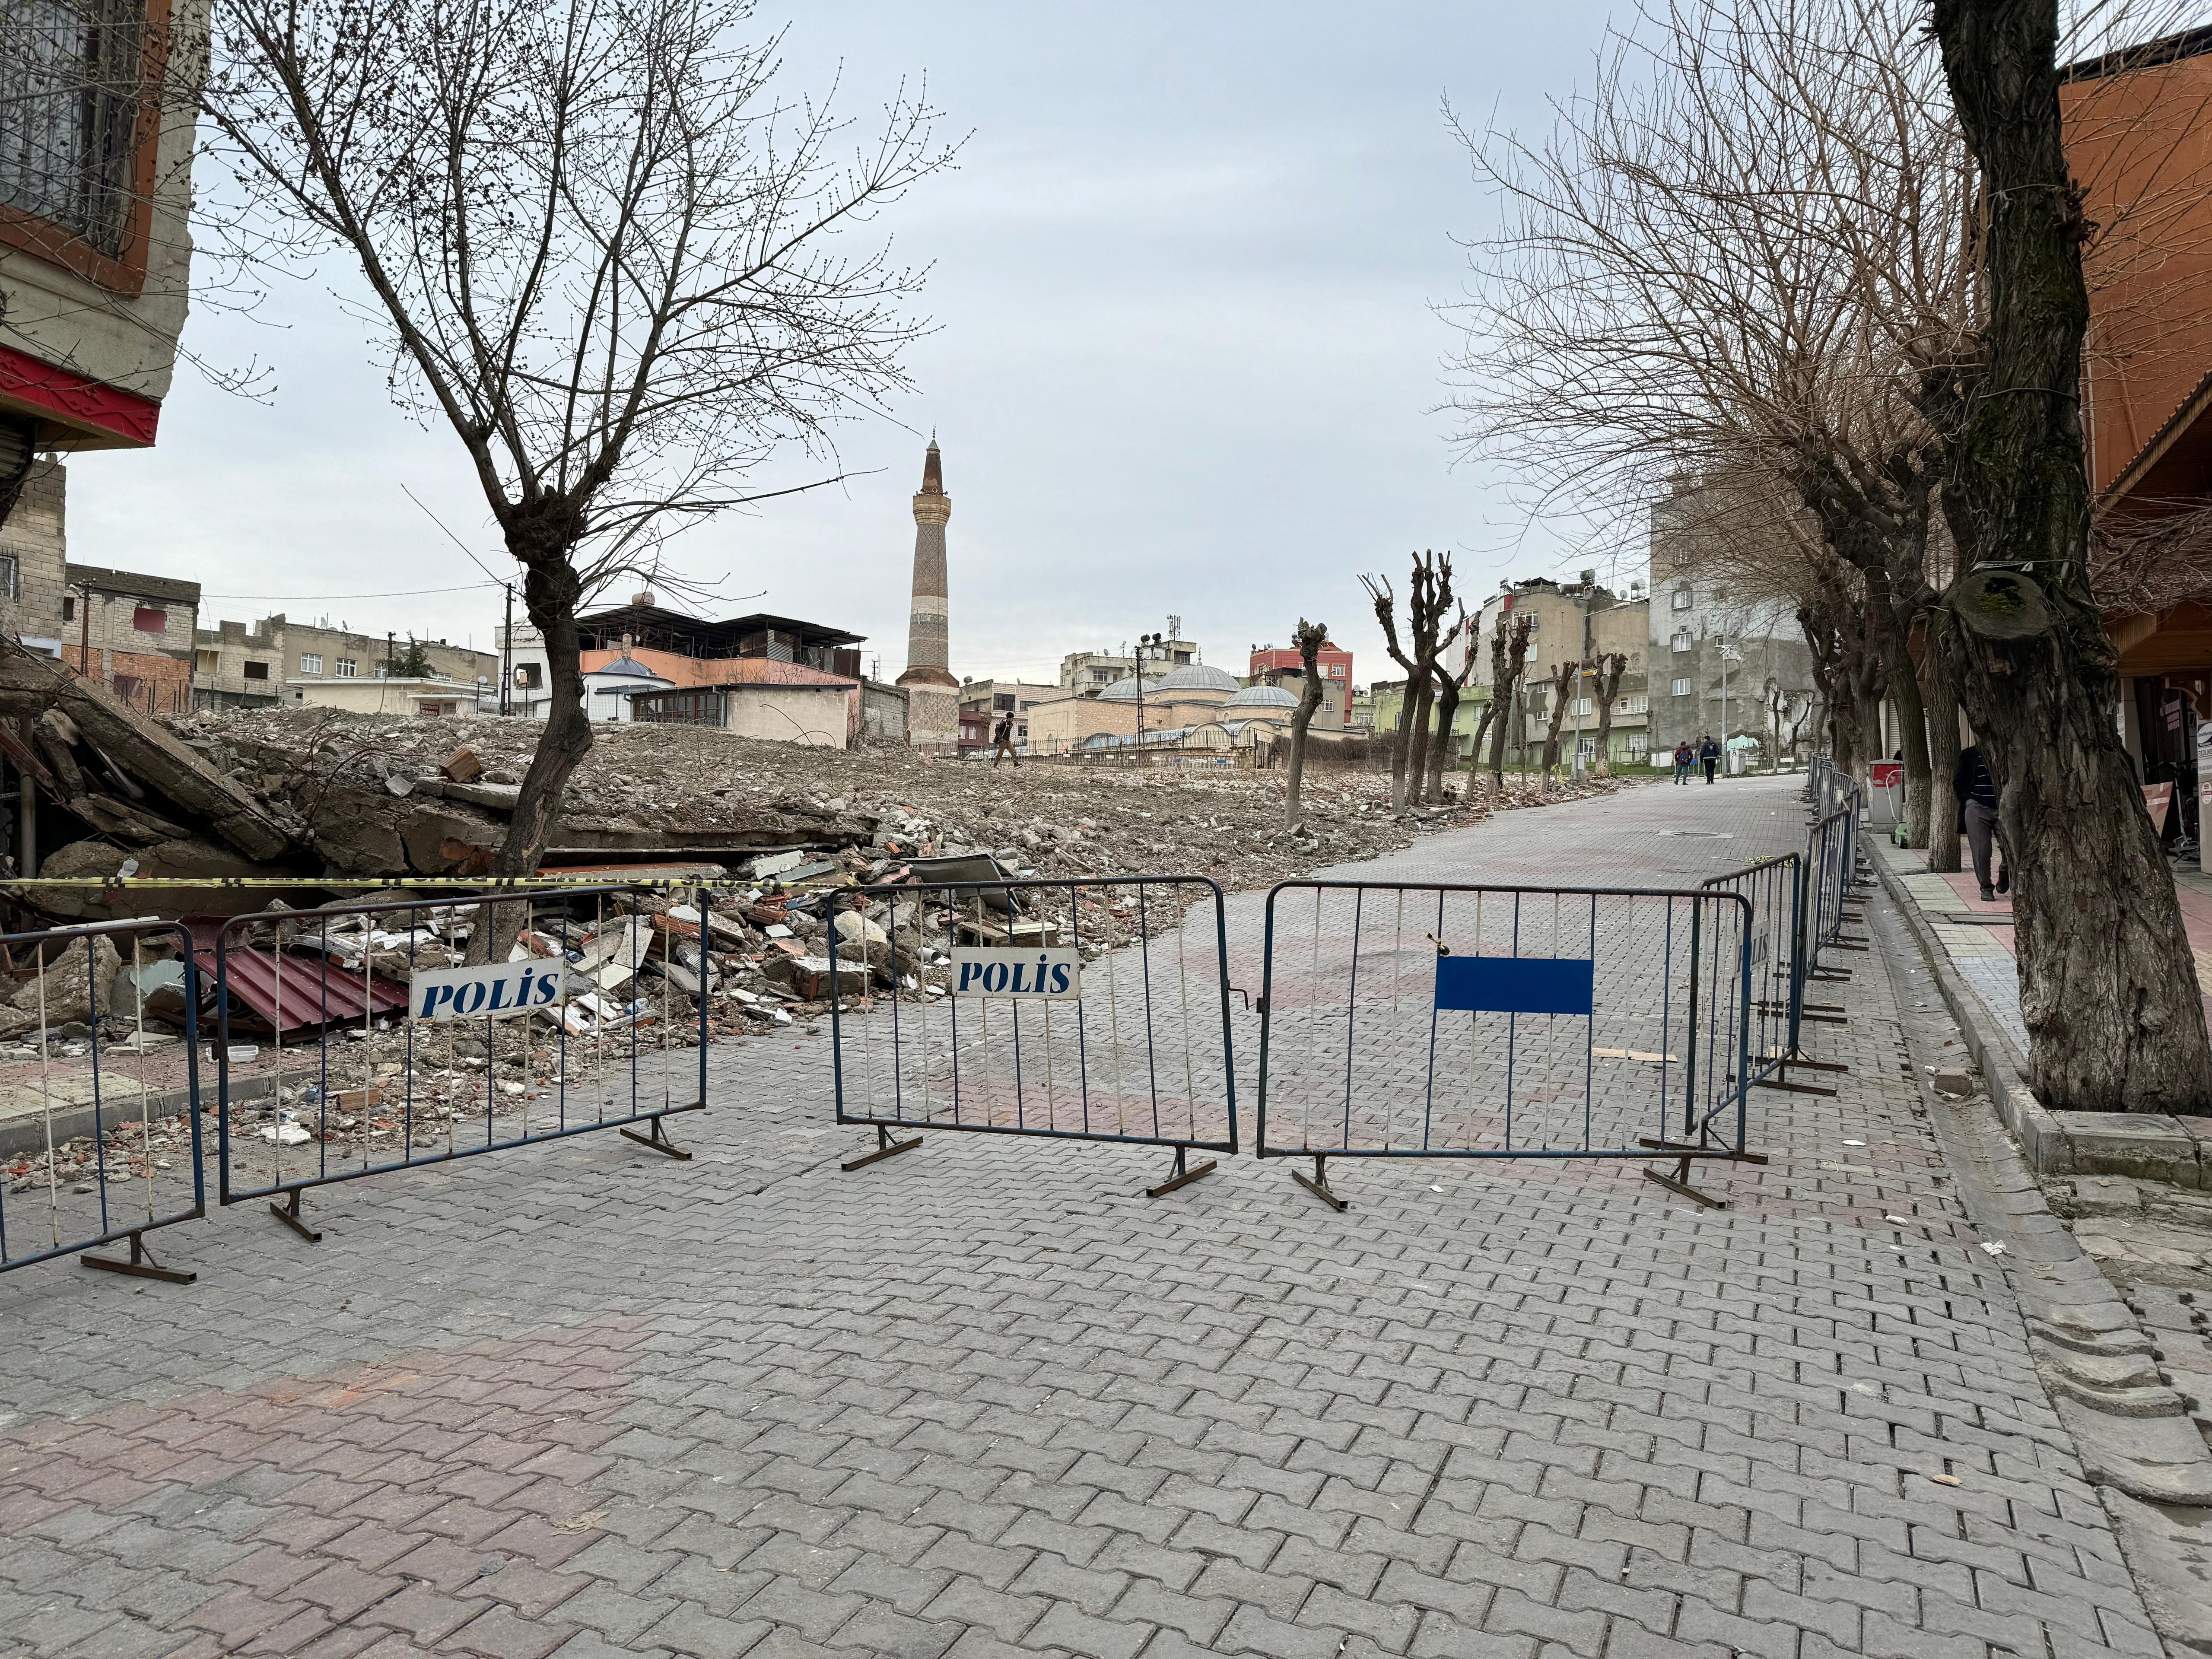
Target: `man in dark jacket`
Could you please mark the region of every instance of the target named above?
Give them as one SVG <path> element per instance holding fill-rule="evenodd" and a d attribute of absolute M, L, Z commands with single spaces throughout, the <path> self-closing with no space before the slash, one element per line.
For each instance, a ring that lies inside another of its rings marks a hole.
<path fill-rule="evenodd" d="M 1699 749 L 1699 757 L 1702 763 L 1706 785 L 1711 786 L 1715 782 L 1717 769 L 1722 755 L 1722 745 L 1709 733 L 1704 738 Z"/>
<path fill-rule="evenodd" d="M 1689 741 L 1686 738 L 1679 743 L 1674 752 L 1674 781 L 1677 785 L 1687 786 L 1695 757 L 1693 750 Z"/>
<path fill-rule="evenodd" d="M 994 728 L 993 737 L 994 750 L 992 768 L 994 771 L 1001 759 L 1011 759 L 1018 770 L 1019 761 L 1013 738 L 1013 719 L 1010 714 L 1000 717 Z"/>
<path fill-rule="evenodd" d="M 1954 772 L 1954 793 L 1959 801 L 1982 901 L 1993 902 L 1997 894 L 2008 892 L 2009 877 L 2003 863 L 2003 845 L 1998 811 L 1998 795 L 1994 779 L 1977 744 L 1961 750 Z M 1994 843 L 2000 860 L 1994 884 L 1991 877 L 1991 850 Z"/>

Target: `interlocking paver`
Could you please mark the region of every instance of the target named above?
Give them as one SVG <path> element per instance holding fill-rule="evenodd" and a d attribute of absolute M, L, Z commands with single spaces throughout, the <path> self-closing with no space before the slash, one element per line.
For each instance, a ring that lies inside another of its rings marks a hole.
<path fill-rule="evenodd" d="M 1242 1158 L 1165 1200 L 1136 1198 L 1163 1160 L 1117 1148 L 927 1133 L 924 1150 L 848 1177 L 834 1166 L 857 1137 L 828 1123 L 828 1039 L 803 1030 L 711 1054 L 713 1112 L 683 1124 L 695 1163 L 672 1165 L 593 1137 L 310 1194 L 326 1238 L 307 1247 L 245 1207 L 171 1236 L 203 1278 L 186 1297 L 37 1268 L 1 1278 L 0 1430 L 0 1599 L 6 1639 L 116 1656 L 268 1647 L 313 1659 L 408 1653 L 923 1656 L 1401 1653 L 1480 1659 L 1719 1659 L 1723 1653 L 1987 1659 L 1991 1643 L 2057 1656 L 2151 1653 L 2156 1645 L 2098 1504 L 2039 1384 L 2002 1271 L 1975 1249 L 1899 1054 L 1898 1013 L 1878 957 L 1826 994 L 1853 1022 L 1814 1034 L 1814 1052 L 1849 1065 L 1834 1098 L 1759 1094 L 1749 1122 L 1768 1165 L 1701 1170 L 1733 1207 L 1695 1212 L 1625 1165 L 1335 1163 L 1351 1212 L 1324 1212 L 1275 1166 Z M 1362 873 L 1420 879 L 1672 886 L 1789 846 L 1802 831 L 1788 787 L 1753 781 L 1515 813 L 1418 844 Z M 1261 902 L 1231 899 L 1231 979 L 1256 988 Z M 1250 1106 L 1258 1022 L 1234 1008 L 1241 1105 Z"/>

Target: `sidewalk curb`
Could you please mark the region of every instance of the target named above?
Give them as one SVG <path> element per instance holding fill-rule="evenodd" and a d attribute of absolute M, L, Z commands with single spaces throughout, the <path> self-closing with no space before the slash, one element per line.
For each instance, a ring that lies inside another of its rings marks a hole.
<path fill-rule="evenodd" d="M 1989 1035 L 1992 1019 L 1978 996 L 1951 969 L 1947 954 L 1901 885 L 1877 857 L 1875 866 L 1890 914 L 1911 937 L 1999 1105 L 1996 1119 L 1978 1110 L 1975 1100 L 1948 1101 L 1915 1077 L 1972 1221 L 2007 1247 L 2006 1275 L 2014 1286 L 2038 1376 L 2108 1515 L 2159 1633 L 2171 1651 L 2212 1655 L 2212 1457 L 2179 1393 L 2157 1381 L 2154 1345 L 2114 1286 L 2049 1209 L 2029 1162 L 2063 1133 L 2021 1083 L 2008 1045 Z M 2029 1132 L 2008 1136 L 2016 1115 Z M 1883 952 L 1893 973 L 1899 965 L 1894 953 Z"/>

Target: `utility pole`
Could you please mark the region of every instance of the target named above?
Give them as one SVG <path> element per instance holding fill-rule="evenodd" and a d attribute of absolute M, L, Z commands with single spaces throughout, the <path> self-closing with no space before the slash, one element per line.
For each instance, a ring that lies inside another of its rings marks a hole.
<path fill-rule="evenodd" d="M 1144 738 L 1145 728 L 1143 670 L 1148 649 L 1157 647 L 1162 636 L 1156 633 L 1149 635 L 1139 635 L 1136 643 L 1134 659 L 1134 676 L 1136 686 L 1137 725 L 1135 738 L 1138 766 L 1149 763 Z"/>

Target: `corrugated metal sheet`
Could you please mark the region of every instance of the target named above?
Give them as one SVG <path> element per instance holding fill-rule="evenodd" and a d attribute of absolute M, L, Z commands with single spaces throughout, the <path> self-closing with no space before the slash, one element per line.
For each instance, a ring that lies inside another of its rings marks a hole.
<path fill-rule="evenodd" d="M 380 1015 L 404 1012 L 408 1004 L 408 987 L 387 977 L 372 974 L 364 987 L 363 975 L 319 958 L 233 946 L 223 958 L 224 984 L 231 994 L 272 1027 L 283 1032 L 362 1018 L 365 1013 Z M 201 971 L 213 980 L 217 969 L 216 951 L 208 947 L 194 952 Z"/>

